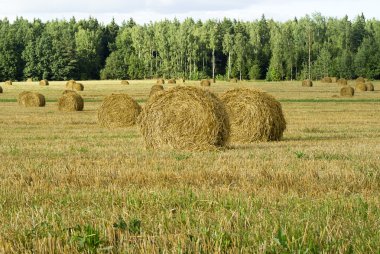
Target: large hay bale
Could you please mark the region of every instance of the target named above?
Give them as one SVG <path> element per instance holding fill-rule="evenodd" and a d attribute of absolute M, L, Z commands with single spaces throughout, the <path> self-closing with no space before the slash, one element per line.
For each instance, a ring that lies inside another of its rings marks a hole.
<path fill-rule="evenodd" d="M 355 90 L 362 91 L 366 91 L 367 89 L 366 85 L 364 84 L 366 83 L 357 83 L 355 87 L 357 89 Z"/>
<path fill-rule="evenodd" d="M 129 85 L 129 82 L 126 80 L 122 80 L 121 83 L 123 85 Z"/>
<path fill-rule="evenodd" d="M 34 92 L 25 91 L 21 93 L 20 92 L 18 99 L 19 106 L 20 105 L 26 107 L 44 107 L 46 102 L 45 101 L 45 97 L 41 94 Z"/>
<path fill-rule="evenodd" d="M 281 104 L 272 96 L 262 91 L 243 88 L 237 88 L 226 92 L 221 97 L 229 116 L 231 126 L 230 139 L 230 143 L 247 143 L 267 141 L 277 141 L 281 139 L 286 128 L 286 122 L 282 110 Z"/>
<path fill-rule="evenodd" d="M 157 92 L 164 91 L 164 87 L 161 85 L 156 85 L 158 84 L 154 85 L 151 87 L 151 88 L 150 92 L 149 97 L 151 97 Z"/>
<path fill-rule="evenodd" d="M 169 79 L 168 82 L 168 84 L 176 84 L 176 80 L 174 79 Z"/>
<path fill-rule="evenodd" d="M 5 80 L 5 85 L 11 86 L 12 85 L 12 81 L 11 80 L 7 80 L 6 82 Z"/>
<path fill-rule="evenodd" d="M 110 128 L 123 127 L 133 126 L 136 122 L 137 118 L 141 111 L 141 106 L 127 94 L 113 94 L 106 97 L 98 110 L 98 120 L 101 126 Z"/>
<path fill-rule="evenodd" d="M 139 126 L 145 141 L 146 147 L 154 149 L 164 148 L 184 150 L 205 150 L 214 149 L 225 145 L 229 136 L 229 125 L 228 116 L 222 103 L 214 94 L 202 88 L 178 86 L 157 94 L 150 99 L 145 106 L 138 119 Z"/>
<path fill-rule="evenodd" d="M 359 77 L 356 79 L 356 83 L 358 84 L 361 83 L 365 83 L 365 79 L 363 77 Z"/>
<path fill-rule="evenodd" d="M 340 95 L 343 97 L 350 97 L 354 96 L 355 91 L 354 88 L 353 88 L 350 86 L 343 86 L 340 91 Z"/>
<path fill-rule="evenodd" d="M 58 100 L 58 109 L 61 111 L 82 111 L 84 107 L 84 101 L 82 97 L 77 93 L 73 91 L 65 91 L 62 96 Z"/>
<path fill-rule="evenodd" d="M 302 81 L 302 86 L 307 87 L 312 87 L 313 86 L 313 82 L 311 80 L 307 79 Z"/>
<path fill-rule="evenodd" d="M 343 86 L 348 85 L 348 83 L 346 79 L 342 78 L 341 78 L 337 80 L 337 83 L 340 85 L 345 85 Z"/>
<path fill-rule="evenodd" d="M 75 82 L 72 86 L 72 90 L 81 91 L 85 90 L 84 89 L 84 87 L 82 83 Z"/>
<path fill-rule="evenodd" d="M 202 79 L 200 83 L 201 85 L 202 86 L 211 86 L 211 84 L 210 80 L 204 79 L 203 80 Z"/>
<path fill-rule="evenodd" d="M 332 83 L 336 83 L 337 81 L 337 77 L 331 77 Z"/>
<path fill-rule="evenodd" d="M 160 78 L 156 80 L 156 85 L 161 85 L 165 84 L 165 80 L 161 78 Z"/>
<path fill-rule="evenodd" d="M 73 85 L 77 82 L 74 80 L 70 80 L 66 82 L 66 88 L 71 89 L 73 89 Z"/>
<path fill-rule="evenodd" d="M 366 91 L 374 91 L 374 86 L 371 82 L 367 82 L 366 84 L 365 82 L 366 87 Z"/>
<path fill-rule="evenodd" d="M 42 86 L 48 86 L 49 84 L 48 80 L 44 79 L 42 80 L 40 80 L 39 85 Z"/>
<path fill-rule="evenodd" d="M 0 93 L 3 93 L 3 90 L 1 86 L 0 87 Z"/>
<path fill-rule="evenodd" d="M 230 78 L 230 83 L 237 83 L 238 82 L 237 78 L 232 78 L 231 80 Z"/>
<path fill-rule="evenodd" d="M 332 79 L 331 78 L 326 76 L 327 77 L 322 78 L 321 82 L 322 81 L 324 83 L 332 83 Z"/>

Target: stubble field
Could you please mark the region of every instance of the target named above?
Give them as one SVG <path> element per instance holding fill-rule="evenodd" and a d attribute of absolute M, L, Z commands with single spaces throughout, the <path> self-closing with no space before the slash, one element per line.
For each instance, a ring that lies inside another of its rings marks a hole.
<path fill-rule="evenodd" d="M 2 85 L 4 92 L 0 97 L 0 253 L 72 253 L 83 252 L 114 253 L 240 253 L 252 252 L 263 253 L 321 253 L 379 253 L 380 246 L 380 82 L 374 82 L 376 92 L 359 92 L 352 98 L 332 98 L 339 93 L 339 85 L 318 83 L 312 88 L 301 87 L 300 82 L 267 83 L 263 82 L 246 82 L 235 84 L 219 81 L 209 89 L 219 94 L 231 87 L 252 87 L 267 91 L 281 101 L 287 122 L 287 128 L 282 141 L 230 147 L 219 151 L 197 152 L 147 150 L 137 127 L 113 129 L 102 128 L 97 123 L 97 109 L 105 96 L 114 93 L 127 93 L 143 105 L 147 98 L 153 81 L 131 81 L 129 86 L 120 85 L 120 81 L 84 81 L 85 90 L 79 93 L 85 98 L 84 112 L 61 112 L 57 110 L 57 99 L 64 89 L 65 82 L 50 82 L 49 87 L 41 87 L 36 83 L 15 82 L 12 87 Z M 45 95 L 48 104 L 43 108 L 24 108 L 17 105 L 16 97 L 23 90 L 37 91 Z"/>

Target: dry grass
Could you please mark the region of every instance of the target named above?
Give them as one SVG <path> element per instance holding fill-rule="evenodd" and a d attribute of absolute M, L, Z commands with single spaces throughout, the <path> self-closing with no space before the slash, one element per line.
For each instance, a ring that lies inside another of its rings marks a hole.
<path fill-rule="evenodd" d="M 51 81 L 49 87 L 35 85 L 33 90 L 44 94 L 48 100 L 45 108 L 19 108 L 15 98 L 31 84 L 16 82 L 0 96 L 0 156 L 0 253 L 81 253 L 85 252 L 138 253 L 186 253 L 348 253 L 378 253 L 380 244 L 380 167 L 378 162 L 380 158 L 380 82 L 373 82 L 376 91 L 369 93 L 358 93 L 352 98 L 330 98 L 340 90 L 335 86 L 327 86 L 315 81 L 312 88 L 301 87 L 299 82 L 239 82 L 238 86 L 265 90 L 281 101 L 288 125 L 282 141 L 239 146 L 221 151 L 197 152 L 162 151 L 145 151 L 143 138 L 136 126 L 119 129 L 105 129 L 97 124 L 96 113 L 104 97 L 114 93 L 128 93 L 142 104 L 147 100 L 152 81 L 133 81 L 137 86 L 121 86 L 119 81 L 82 81 L 87 89 L 81 93 L 87 106 L 80 114 L 57 111 L 56 103 L 66 82 Z M 228 81 L 208 88 L 219 94 L 231 87 Z M 190 85 L 199 86 L 199 81 L 186 81 Z"/>

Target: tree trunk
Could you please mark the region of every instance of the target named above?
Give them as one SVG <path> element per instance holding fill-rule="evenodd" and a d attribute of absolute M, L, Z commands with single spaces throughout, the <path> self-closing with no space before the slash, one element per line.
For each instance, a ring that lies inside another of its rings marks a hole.
<path fill-rule="evenodd" d="M 213 49 L 212 54 L 212 78 L 214 82 L 215 79 L 215 49 Z"/>
<path fill-rule="evenodd" d="M 309 29 L 309 34 L 308 39 L 309 43 L 308 52 L 309 56 L 308 54 L 308 64 L 309 68 L 307 69 L 309 69 L 308 73 L 309 71 L 308 76 L 309 80 L 311 80 L 311 32 Z"/>
<path fill-rule="evenodd" d="M 228 62 L 228 81 L 230 79 L 231 67 L 231 54 L 229 51 Z"/>

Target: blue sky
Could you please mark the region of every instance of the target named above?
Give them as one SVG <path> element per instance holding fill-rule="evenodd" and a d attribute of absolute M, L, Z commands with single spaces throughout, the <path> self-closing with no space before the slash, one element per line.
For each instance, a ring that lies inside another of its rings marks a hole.
<path fill-rule="evenodd" d="M 89 0 L 15 0 L 11 1 L 7 0 L 0 0 L 0 18 L 6 17 L 11 20 L 14 20 L 16 16 L 22 16 L 29 19 L 39 18 L 45 21 L 56 18 L 60 19 L 64 18 L 68 19 L 74 16 L 78 19 L 82 18 L 86 18 L 90 16 L 98 18 L 101 22 L 108 23 L 113 17 L 119 23 L 123 20 L 127 20 L 131 17 L 139 23 L 143 23 L 151 21 L 161 20 L 166 18 L 170 19 L 177 18 L 181 20 L 187 17 L 191 17 L 204 20 L 210 18 L 222 19 L 224 17 L 233 18 L 241 20 L 252 20 L 259 19 L 263 13 L 268 18 L 272 18 L 279 21 L 284 21 L 316 12 L 320 12 L 324 16 L 336 17 L 340 18 L 347 14 L 351 20 L 359 14 L 363 12 L 367 19 L 372 18 L 380 19 L 380 0 L 273 0 L 196 0 L 189 1 L 185 0 L 110 0 L 103 1 Z"/>

